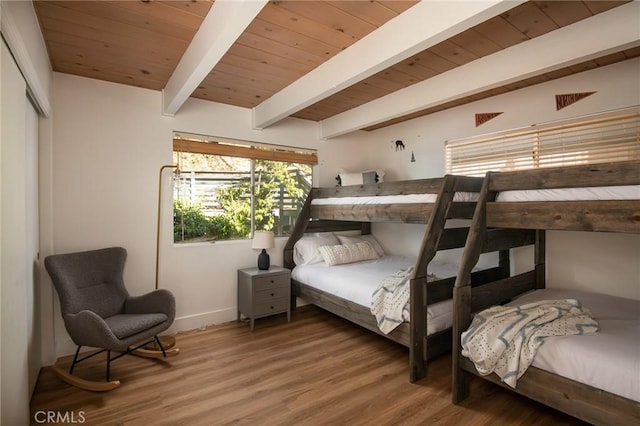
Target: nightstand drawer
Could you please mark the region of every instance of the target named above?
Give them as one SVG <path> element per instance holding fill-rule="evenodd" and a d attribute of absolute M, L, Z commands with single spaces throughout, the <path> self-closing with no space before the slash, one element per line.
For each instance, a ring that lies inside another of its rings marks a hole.
<path fill-rule="evenodd" d="M 254 292 L 254 303 L 261 303 L 265 302 L 266 303 L 274 299 L 283 298 L 287 298 L 289 291 L 290 291 L 288 287 L 277 287 L 275 288 L 259 291 Z"/>
<path fill-rule="evenodd" d="M 275 275 L 260 277 L 255 277 L 253 281 L 253 288 L 255 291 L 259 291 L 277 288 L 280 287 L 289 287 L 290 283 L 289 281 L 290 279 L 288 275 L 278 274 L 280 275 Z"/>
<path fill-rule="evenodd" d="M 282 298 L 280 299 L 275 299 L 267 302 L 261 303 L 256 303 L 254 310 L 254 315 L 259 316 L 282 312 L 287 312 L 289 308 L 289 300 L 286 298 Z"/>

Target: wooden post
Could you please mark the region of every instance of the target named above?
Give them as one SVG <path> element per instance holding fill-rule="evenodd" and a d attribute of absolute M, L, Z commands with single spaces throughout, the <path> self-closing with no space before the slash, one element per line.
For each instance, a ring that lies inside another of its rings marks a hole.
<path fill-rule="evenodd" d="M 536 289 L 542 289 L 546 287 L 546 266 L 545 262 L 546 250 L 545 243 L 546 245 L 546 234 L 544 230 L 537 230 L 535 238 L 535 271 Z"/>
<path fill-rule="evenodd" d="M 499 250 L 499 261 L 498 266 L 501 271 L 502 279 L 511 275 L 510 260 L 510 249 L 504 250 Z"/>
<path fill-rule="evenodd" d="M 410 354 L 409 358 L 410 376 L 410 382 L 413 383 L 425 377 L 427 372 L 427 350 L 426 311 L 426 299 L 427 295 L 426 286 L 427 284 L 425 276 L 418 278 L 412 278 L 410 281 L 410 344 L 409 348 Z"/>
<path fill-rule="evenodd" d="M 416 266 L 410 284 L 410 361 L 410 382 L 415 382 L 425 377 L 427 372 L 427 334 L 426 319 L 428 302 L 427 297 L 427 270 L 428 264 L 435 256 L 448 215 L 449 209 L 455 193 L 455 176 L 445 176 L 435 203 L 436 209 L 433 211 L 424 234 Z"/>
<path fill-rule="evenodd" d="M 487 238 L 486 221 L 486 203 L 495 199 L 495 193 L 489 192 L 489 184 L 491 172 L 487 172 L 479 197 L 473 219 L 471 224 L 453 293 L 454 297 L 453 302 L 454 309 L 453 326 L 452 359 L 452 403 L 459 403 L 469 395 L 468 373 L 461 368 L 461 344 L 460 339 L 461 333 L 467 329 L 471 321 L 471 273 L 473 268 L 477 263 L 483 247 L 486 243 Z"/>
<path fill-rule="evenodd" d="M 469 394 L 469 373 L 465 372 L 460 366 L 461 356 L 460 352 L 461 348 L 460 336 L 461 332 L 467 328 L 471 320 L 470 316 L 471 302 L 471 288 L 470 283 L 462 287 L 455 286 L 453 291 L 454 297 L 454 310 L 452 353 L 452 401 L 455 405 L 465 399 Z"/>
<path fill-rule="evenodd" d="M 313 191 L 310 192 L 297 218 L 292 231 L 283 250 L 283 266 L 286 268 L 291 270 L 295 265 L 293 258 L 293 248 L 295 244 L 303 235 L 309 223 L 310 217 L 310 211 L 311 201 L 313 197 Z"/>

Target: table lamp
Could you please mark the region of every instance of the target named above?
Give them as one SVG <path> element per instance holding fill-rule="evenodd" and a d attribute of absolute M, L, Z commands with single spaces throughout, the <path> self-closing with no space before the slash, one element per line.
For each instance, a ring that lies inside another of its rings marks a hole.
<path fill-rule="evenodd" d="M 258 257 L 258 270 L 268 270 L 270 265 L 270 259 L 266 249 L 274 247 L 274 235 L 272 231 L 255 231 L 252 246 L 253 249 L 261 249 L 261 252 Z"/>

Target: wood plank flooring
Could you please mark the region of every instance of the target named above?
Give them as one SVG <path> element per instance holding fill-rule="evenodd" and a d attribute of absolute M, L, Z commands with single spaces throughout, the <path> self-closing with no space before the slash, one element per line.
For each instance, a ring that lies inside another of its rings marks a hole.
<path fill-rule="evenodd" d="M 439 357 L 430 364 L 428 377 L 414 385 L 408 382 L 408 349 L 312 306 L 305 306 L 294 312 L 291 323 L 282 315 L 257 320 L 255 331 L 251 332 L 246 322 L 233 322 L 176 335 L 181 354 L 163 361 L 127 356 L 112 363 L 111 377 L 122 381 L 120 388 L 103 394 L 80 390 L 63 383 L 47 367 L 42 370 L 31 403 L 32 424 L 43 417 L 42 411 L 52 411 L 76 420 L 82 418 L 85 425 L 283 425 L 579 425 L 580 421 L 476 378 L 472 378 L 472 396 L 458 406 L 451 404 L 451 364 L 449 356 Z M 77 365 L 76 372 L 81 377 L 96 380 L 104 379 L 104 356 L 100 356 Z M 57 362 L 68 369 L 70 356 Z"/>

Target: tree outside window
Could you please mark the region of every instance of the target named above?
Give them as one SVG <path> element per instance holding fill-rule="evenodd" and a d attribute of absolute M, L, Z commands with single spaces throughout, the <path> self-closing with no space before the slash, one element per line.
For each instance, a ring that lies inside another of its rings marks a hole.
<path fill-rule="evenodd" d="M 312 176 L 312 166 L 309 164 L 251 158 L 174 151 L 174 160 L 179 166 L 180 171 L 174 178 L 174 243 L 240 239 L 250 239 L 254 230 L 271 230 L 276 235 L 286 235 L 290 232 L 311 188 Z"/>

